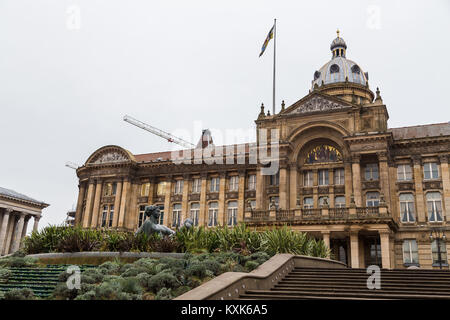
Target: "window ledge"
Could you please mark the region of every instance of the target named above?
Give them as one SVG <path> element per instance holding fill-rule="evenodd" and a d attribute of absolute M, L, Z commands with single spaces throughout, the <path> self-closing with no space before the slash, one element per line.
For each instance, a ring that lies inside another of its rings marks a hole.
<path fill-rule="evenodd" d="M 440 264 L 438 263 L 434 263 L 433 262 L 432 267 L 440 267 Z M 443 261 L 442 266 L 444 267 L 448 267 L 449 266 L 448 263 L 444 263 Z"/>
<path fill-rule="evenodd" d="M 420 267 L 420 264 L 418 263 L 404 263 L 403 265 L 406 267 L 415 266 L 416 267 Z"/>

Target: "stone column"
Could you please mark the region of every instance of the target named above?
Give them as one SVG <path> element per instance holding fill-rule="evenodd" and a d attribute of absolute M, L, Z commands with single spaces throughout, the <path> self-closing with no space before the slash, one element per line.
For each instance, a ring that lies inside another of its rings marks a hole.
<path fill-rule="evenodd" d="M 154 196 L 156 188 L 156 180 L 153 176 L 149 181 L 150 183 L 148 198 L 148 204 L 152 205 L 154 201 Z"/>
<path fill-rule="evenodd" d="M 26 215 L 25 217 L 24 224 L 21 236 L 21 239 L 23 239 L 26 235 L 28 224 L 29 221 L 31 217 L 31 215 Z M 20 249 L 23 245 L 21 242 L 19 247 Z"/>
<path fill-rule="evenodd" d="M 125 221 L 126 207 L 128 194 L 130 191 L 131 184 L 129 179 L 125 177 L 123 184 L 122 195 L 121 193 L 120 207 L 118 224 L 118 228 L 124 228 L 125 226 Z"/>
<path fill-rule="evenodd" d="M 82 219 L 82 213 L 84 197 L 85 196 L 86 184 L 85 182 L 80 182 L 79 185 L 79 191 L 77 204 L 75 218 L 75 225 L 79 225 L 81 223 Z"/>
<path fill-rule="evenodd" d="M 291 209 L 295 209 L 297 204 L 297 200 L 298 194 L 297 195 L 298 183 L 298 178 L 297 180 L 298 175 L 297 168 L 297 164 L 292 162 L 289 166 L 290 173 L 289 182 L 290 187 L 289 188 L 289 208 Z"/>
<path fill-rule="evenodd" d="M 380 172 L 380 186 L 385 198 L 385 201 L 388 207 L 389 210 L 390 208 L 390 204 L 391 200 L 390 193 L 389 172 L 388 161 L 388 154 L 385 152 L 380 152 L 376 155 L 378 156 Z"/>
<path fill-rule="evenodd" d="M 84 227 L 82 228 L 88 228 L 90 225 L 93 201 L 95 185 L 93 178 L 89 180 L 88 192 L 86 200 L 86 206 L 84 214 L 82 218 L 83 222 L 82 226 Z"/>
<path fill-rule="evenodd" d="M 41 216 L 33 216 L 34 220 L 33 228 L 33 232 L 37 231 L 38 229 L 39 219 L 40 221 Z"/>
<path fill-rule="evenodd" d="M 351 200 L 351 196 L 353 192 L 353 187 L 352 170 L 352 166 L 351 159 L 344 159 L 344 174 L 345 182 L 344 180 L 345 186 L 344 184 L 345 190 L 346 206 L 349 207 L 350 205 Z"/>
<path fill-rule="evenodd" d="M 4 249 L 5 249 L 7 234 L 7 229 L 9 221 L 10 214 L 11 214 L 13 210 L 9 208 L 6 208 L 4 211 L 3 216 L 2 223 L 0 227 L 0 257 L 2 254 Z"/>
<path fill-rule="evenodd" d="M 318 198 L 318 178 L 318 169 L 313 169 L 313 204 L 314 208 L 318 208 L 319 207 Z"/>
<path fill-rule="evenodd" d="M 17 216 L 15 214 L 11 214 L 10 217 L 10 222 L 8 223 L 9 225 L 7 229 L 7 233 L 5 242 L 4 253 L 2 254 L 6 255 L 10 253 L 11 251 L 13 240 L 13 233 L 16 226 L 18 222 Z"/>
<path fill-rule="evenodd" d="M 206 198 L 207 186 L 207 174 L 202 172 L 201 177 L 201 181 L 200 200 L 199 225 L 201 225 L 206 226 L 207 224 L 208 219 L 207 214 L 207 202 Z"/>
<path fill-rule="evenodd" d="M 266 209 L 265 206 L 265 183 L 266 177 L 267 176 L 263 175 L 262 168 L 258 166 L 256 174 L 256 209 L 260 210 L 262 209 Z"/>
<path fill-rule="evenodd" d="M 351 267 L 354 268 L 359 268 L 359 246 L 358 231 L 354 231 L 350 233 L 350 241 L 351 261 Z"/>
<path fill-rule="evenodd" d="M 165 192 L 164 205 L 164 211 L 166 216 L 167 214 L 167 226 L 170 227 L 172 226 L 172 221 L 171 202 L 172 181 L 172 176 L 168 176 L 166 180 Z"/>
<path fill-rule="evenodd" d="M 218 222 L 222 225 L 226 225 L 227 220 L 226 211 L 225 199 L 226 183 L 226 176 L 227 178 L 226 172 L 221 172 L 220 175 L 220 179 L 219 186 L 220 184 L 219 191 L 219 197 L 218 218 Z"/>
<path fill-rule="evenodd" d="M 122 188 L 122 180 L 121 180 L 117 182 L 116 188 L 116 192 L 114 204 L 114 212 L 112 228 L 117 228 L 118 226 L 119 216 L 121 200 Z"/>
<path fill-rule="evenodd" d="M 326 246 L 330 249 L 330 231 L 324 231 L 320 232 L 322 233 L 323 240 Z"/>
<path fill-rule="evenodd" d="M 450 221 L 450 179 L 449 170 L 448 155 L 442 155 L 438 158 L 440 159 L 441 173 L 442 180 L 443 186 L 443 195 L 445 210 L 446 221 Z"/>
<path fill-rule="evenodd" d="M 389 231 L 379 231 L 380 237 L 381 250 L 382 260 L 382 268 L 391 269 L 390 247 L 390 236 Z"/>
<path fill-rule="evenodd" d="M 424 198 L 423 186 L 422 184 L 423 178 L 420 154 L 412 157 L 413 163 L 413 168 L 415 188 L 416 208 L 417 218 L 417 222 L 426 222 L 426 208 Z"/>
<path fill-rule="evenodd" d="M 246 174 L 245 170 L 240 170 L 239 172 L 239 176 L 238 197 L 238 208 L 237 219 L 238 223 L 243 221 L 244 219 L 244 212 L 246 204 L 245 203 L 245 180 Z"/>
<path fill-rule="evenodd" d="M 97 182 L 95 189 L 95 195 L 94 199 L 93 208 L 92 219 L 90 225 L 91 228 L 95 228 L 101 226 L 98 221 L 99 221 L 99 216 L 101 197 L 102 185 L 102 181 L 99 179 Z"/>
<path fill-rule="evenodd" d="M 360 161 L 360 155 L 358 154 L 359 155 L 354 155 L 352 158 L 352 165 L 353 185 L 353 192 L 356 206 L 361 208 L 362 204 L 362 200 L 361 183 Z"/>
<path fill-rule="evenodd" d="M 19 219 L 14 229 L 11 248 L 11 253 L 12 253 L 16 252 L 19 248 L 20 244 L 22 238 L 21 238 L 23 230 L 24 223 L 25 213 L 21 212 L 19 214 Z"/>
<path fill-rule="evenodd" d="M 188 202 L 189 190 L 191 178 L 188 174 L 185 174 L 183 178 L 184 178 L 183 184 L 182 197 L 182 221 L 179 223 L 183 223 L 188 217 L 189 219 L 189 207 Z"/>

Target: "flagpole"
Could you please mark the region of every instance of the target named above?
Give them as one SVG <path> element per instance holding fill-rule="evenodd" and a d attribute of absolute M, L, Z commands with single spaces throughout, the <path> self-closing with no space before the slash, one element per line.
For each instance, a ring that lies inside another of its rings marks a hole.
<path fill-rule="evenodd" d="M 275 115 L 275 83 L 276 65 L 276 19 L 274 19 L 274 43 L 273 66 L 273 115 Z"/>

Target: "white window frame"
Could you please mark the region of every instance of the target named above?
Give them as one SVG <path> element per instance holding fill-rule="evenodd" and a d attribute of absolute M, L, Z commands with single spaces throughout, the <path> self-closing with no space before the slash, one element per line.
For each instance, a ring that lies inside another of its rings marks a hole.
<path fill-rule="evenodd" d="M 444 221 L 443 213 L 444 211 L 443 209 L 442 196 L 440 192 L 435 191 L 433 192 L 429 192 L 426 194 L 427 208 L 428 221 L 431 222 L 440 222 Z M 431 198 L 431 195 L 439 195 L 439 199 L 437 198 Z M 440 211 L 438 211 L 438 207 L 437 203 L 439 203 Z M 430 204 L 431 206 L 431 213 L 430 210 Z M 430 219 L 433 218 L 435 219 Z"/>
<path fill-rule="evenodd" d="M 250 175 L 249 174 L 248 181 L 248 190 L 256 190 L 256 175 L 254 174 Z"/>
<path fill-rule="evenodd" d="M 109 206 L 107 205 L 103 205 L 102 216 L 102 220 L 101 225 L 102 227 L 106 227 L 106 226 L 108 219 Z"/>
<path fill-rule="evenodd" d="M 239 183 L 239 176 L 230 176 L 229 181 L 229 191 L 238 191 Z"/>
<path fill-rule="evenodd" d="M 376 191 L 371 191 L 373 192 L 367 192 L 366 195 L 366 207 L 377 207 L 379 206 L 380 198 L 380 193 Z M 376 198 L 368 199 L 368 195 L 370 195 L 371 194 L 378 194 L 378 198 Z"/>
<path fill-rule="evenodd" d="M 233 226 L 237 225 L 237 221 L 238 205 L 237 201 L 229 201 L 227 204 L 227 211 L 228 217 L 227 222 L 228 226 Z"/>
<path fill-rule="evenodd" d="M 346 201 L 345 196 L 340 195 L 342 196 L 335 196 L 335 208 L 346 208 Z M 338 202 L 337 200 L 338 198 L 342 198 L 343 200 L 343 202 Z"/>
<path fill-rule="evenodd" d="M 304 171 L 303 178 L 304 182 L 304 186 L 307 187 L 312 187 L 314 182 L 313 177 L 313 171 L 311 170 L 307 170 L 309 171 Z"/>
<path fill-rule="evenodd" d="M 199 178 L 194 178 L 192 184 L 192 193 L 200 193 L 201 191 L 201 179 Z"/>
<path fill-rule="evenodd" d="M 430 180 L 439 179 L 440 175 L 439 169 L 439 165 L 435 162 L 428 162 L 423 164 L 423 174 L 424 180 Z M 429 172 L 429 177 L 426 177 L 426 173 Z M 435 166 L 435 170 L 433 170 L 433 166 Z M 428 168 L 430 170 L 425 170 Z"/>
<path fill-rule="evenodd" d="M 325 186 L 329 185 L 329 170 L 327 169 L 322 169 L 318 170 L 318 185 L 321 186 Z"/>
<path fill-rule="evenodd" d="M 195 202 L 190 204 L 190 218 L 193 220 L 194 226 L 198 226 L 199 222 L 199 220 L 200 204 L 197 202 Z"/>
<path fill-rule="evenodd" d="M 416 239 L 405 239 L 402 245 L 403 263 L 406 265 L 410 264 L 414 265 L 418 265 L 419 263 L 418 251 L 418 247 Z M 409 259 L 408 260 L 407 255 L 409 255 Z"/>
<path fill-rule="evenodd" d="M 210 192 L 219 192 L 220 188 L 220 178 L 218 177 L 212 177 L 210 180 Z"/>
<path fill-rule="evenodd" d="M 344 185 L 345 183 L 345 170 L 342 168 L 337 168 L 339 169 L 335 169 L 333 173 L 334 177 L 333 176 L 334 181 L 334 185 Z M 338 173 L 340 174 L 337 174 Z"/>
<path fill-rule="evenodd" d="M 138 228 L 141 227 L 145 220 L 145 205 L 141 205 L 140 207 L 139 205 L 138 222 Z"/>
<path fill-rule="evenodd" d="M 174 190 L 174 194 L 178 195 L 183 193 L 183 189 L 184 181 L 182 180 L 176 180 L 175 183 Z"/>
<path fill-rule="evenodd" d="M 177 204 L 179 203 L 173 205 L 172 214 L 172 227 L 180 227 L 181 225 L 181 216 L 182 208 L 181 204 Z"/>
<path fill-rule="evenodd" d="M 399 195 L 400 211 L 400 221 L 403 223 L 411 223 L 415 222 L 415 199 L 413 194 L 411 193 L 402 193 Z M 413 198 L 411 199 L 402 199 L 402 196 L 406 196 L 409 195 Z M 411 208 L 412 206 L 412 210 L 411 212 Z M 406 219 L 403 218 L 406 217 Z"/>
<path fill-rule="evenodd" d="M 378 181 L 379 179 L 379 171 L 378 164 L 376 163 L 369 163 L 365 165 L 364 174 L 365 181 Z M 376 172 L 376 176 L 375 178 L 375 174 Z"/>
<path fill-rule="evenodd" d="M 208 203 L 208 227 L 214 227 L 218 225 L 218 202 L 212 202 Z M 214 206 L 211 205 L 214 204 Z"/>
<path fill-rule="evenodd" d="M 314 201 L 313 197 L 304 197 L 303 202 L 303 208 L 306 209 L 313 209 L 314 207 Z M 311 203 L 306 203 L 306 199 L 311 199 Z"/>
<path fill-rule="evenodd" d="M 413 176 L 411 164 L 399 164 L 397 167 L 397 180 L 400 181 L 411 181 Z"/>

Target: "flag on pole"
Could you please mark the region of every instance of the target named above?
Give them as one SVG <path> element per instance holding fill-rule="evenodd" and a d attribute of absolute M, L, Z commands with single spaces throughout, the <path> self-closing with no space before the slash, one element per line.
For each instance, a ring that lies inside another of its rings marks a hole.
<path fill-rule="evenodd" d="M 261 51 L 259 55 L 259 57 L 263 54 L 269 42 L 274 36 L 274 29 L 275 25 L 274 25 L 269 32 L 265 40 L 261 49 Z"/>

